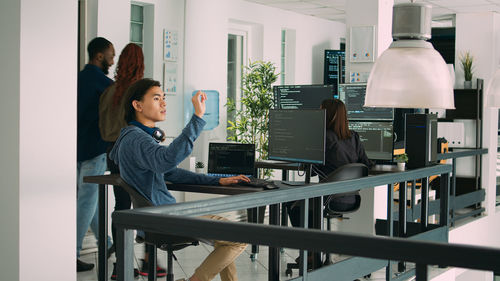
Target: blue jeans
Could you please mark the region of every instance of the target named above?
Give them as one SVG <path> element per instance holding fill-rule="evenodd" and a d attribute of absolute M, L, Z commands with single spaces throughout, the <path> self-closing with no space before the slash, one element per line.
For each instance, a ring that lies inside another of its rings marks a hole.
<path fill-rule="evenodd" d="M 104 153 L 88 160 L 77 162 L 77 243 L 77 258 L 80 258 L 80 251 L 82 247 L 83 240 L 90 225 L 90 227 L 97 240 L 99 239 L 98 234 L 98 184 L 83 183 L 83 177 L 90 176 L 103 175 L 106 170 L 106 154 Z M 110 238 L 108 235 L 108 248 L 111 244 Z"/>

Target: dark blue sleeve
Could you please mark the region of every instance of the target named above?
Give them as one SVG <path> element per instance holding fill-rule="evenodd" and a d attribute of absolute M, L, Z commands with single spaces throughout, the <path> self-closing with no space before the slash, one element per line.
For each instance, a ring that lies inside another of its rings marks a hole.
<path fill-rule="evenodd" d="M 219 177 L 208 176 L 208 175 L 196 173 L 186 170 L 178 168 L 174 168 L 176 169 L 171 170 L 164 175 L 164 179 L 175 184 L 196 184 L 215 185 L 219 185 Z"/>
<path fill-rule="evenodd" d="M 147 155 L 147 157 L 137 157 L 141 163 L 139 163 L 142 167 L 157 173 L 166 173 L 173 169 L 191 153 L 194 142 L 201 132 L 203 127 L 206 123 L 205 121 L 195 115 L 194 114 L 190 121 L 183 130 L 181 134 L 168 146 L 159 145 L 151 138 L 136 140 L 136 144 L 132 146 L 138 148 L 132 153 L 138 153 L 143 155 Z"/>

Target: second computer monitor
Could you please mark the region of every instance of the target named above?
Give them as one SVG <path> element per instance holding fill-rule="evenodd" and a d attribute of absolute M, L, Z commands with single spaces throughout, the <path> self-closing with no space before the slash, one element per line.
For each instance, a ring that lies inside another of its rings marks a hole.
<path fill-rule="evenodd" d="M 345 103 L 349 120 L 393 120 L 393 108 L 374 108 L 364 107 L 365 96 L 366 90 L 366 84 L 357 83 L 355 84 L 339 84 L 338 93 L 339 99 Z"/>
<path fill-rule="evenodd" d="M 326 114 L 325 110 L 315 109 L 317 110 L 270 110 L 269 125 L 269 159 L 274 160 L 281 160 L 295 162 L 315 164 L 324 164 L 325 160 L 325 130 Z"/>
<path fill-rule="evenodd" d="M 338 96 L 335 95 L 336 91 L 332 85 L 282 85 L 273 87 L 274 95 L 274 109 L 318 109 L 324 99 L 331 99 Z"/>
<path fill-rule="evenodd" d="M 349 121 L 349 129 L 358 133 L 367 155 L 369 159 L 374 160 L 377 162 L 391 162 L 393 159 L 393 123 L 385 121 Z"/>

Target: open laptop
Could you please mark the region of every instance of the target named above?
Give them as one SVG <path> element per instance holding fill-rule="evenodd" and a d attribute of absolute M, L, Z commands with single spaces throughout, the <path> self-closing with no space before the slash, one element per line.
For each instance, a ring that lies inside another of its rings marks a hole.
<path fill-rule="evenodd" d="M 255 170 L 254 166 L 255 162 L 255 144 L 228 143 L 209 143 L 209 150 L 207 175 L 222 177 L 229 177 L 239 175 L 246 175 L 247 177 L 251 177 L 255 176 Z"/>

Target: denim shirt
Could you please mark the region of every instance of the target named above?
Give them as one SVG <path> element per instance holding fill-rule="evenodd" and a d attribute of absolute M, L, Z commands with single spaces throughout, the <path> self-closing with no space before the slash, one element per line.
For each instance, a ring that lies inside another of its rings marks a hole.
<path fill-rule="evenodd" d="M 175 183 L 204 184 L 211 184 L 215 185 L 219 182 L 219 178 L 190 172 L 175 167 L 191 153 L 194 142 L 201 132 L 204 125 L 205 121 L 195 115 L 193 116 L 182 132 L 170 145 L 166 146 L 160 144 L 155 141 L 152 136 L 136 126 L 129 126 L 122 129 L 119 137 L 110 153 L 110 159 L 114 161 L 120 168 L 120 175 L 127 183 L 135 188 L 155 205 L 172 204 L 176 202 L 175 198 L 170 193 L 165 182 L 166 180 Z"/>

